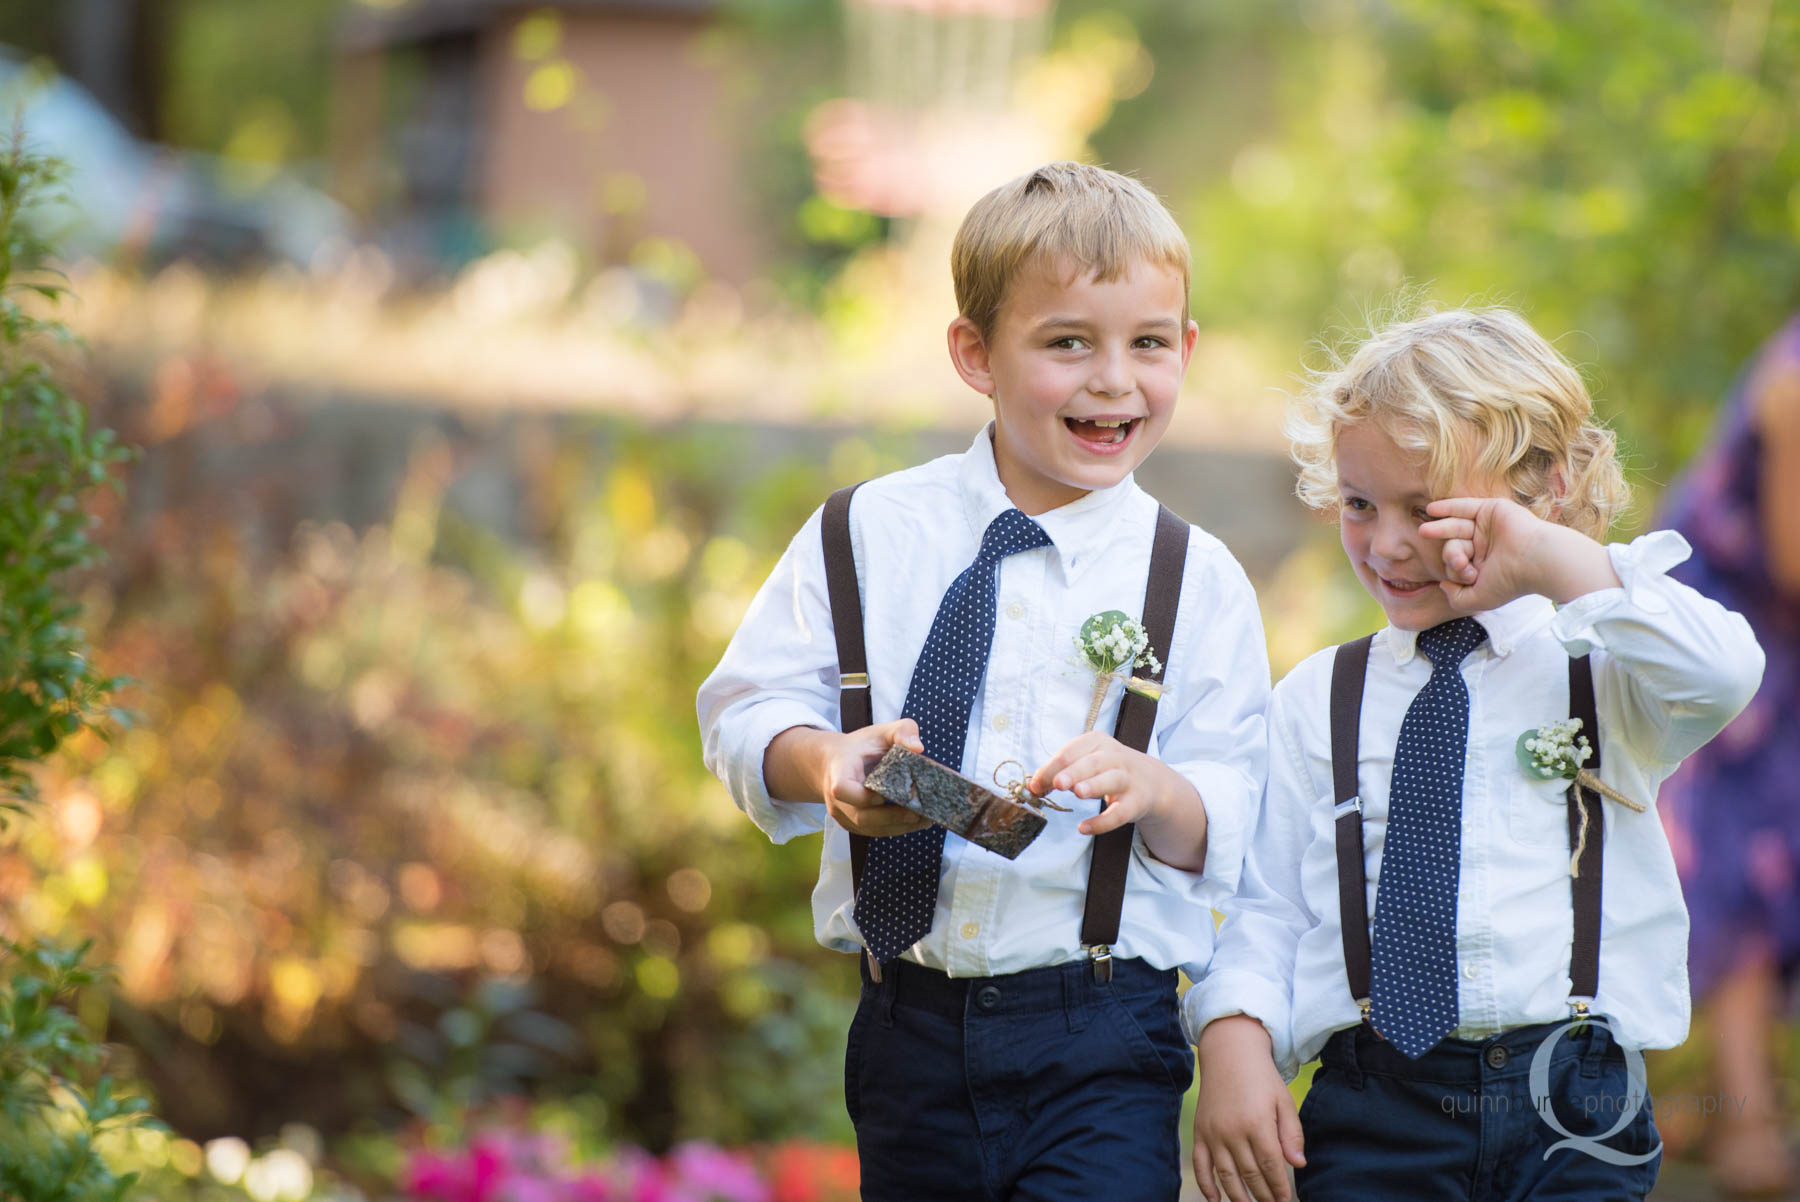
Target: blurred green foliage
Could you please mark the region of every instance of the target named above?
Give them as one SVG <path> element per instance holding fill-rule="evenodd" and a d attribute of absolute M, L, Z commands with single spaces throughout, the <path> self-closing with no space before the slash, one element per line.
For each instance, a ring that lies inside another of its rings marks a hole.
<path fill-rule="evenodd" d="M 1256 6 L 1069 2 L 1063 12 L 1102 7 L 1129 15 L 1158 60 L 1155 81 L 1095 136 L 1102 155 L 1142 169 L 1169 188 L 1196 250 L 1195 313 L 1203 324 L 1249 331 L 1287 357 L 1314 338 L 1353 336 L 1408 283 L 1448 305 L 1479 298 L 1517 305 L 1579 364 L 1650 482 L 1665 483 L 1699 444 L 1725 385 L 1765 334 L 1800 303 L 1800 149 L 1790 83 L 1800 72 L 1800 8 L 1758 0 L 1690 4 L 1661 0 L 1285 0 Z"/>
<path fill-rule="evenodd" d="M 43 342 L 64 333 L 54 321 L 26 314 L 17 298 L 26 291 L 56 303 L 65 293 L 43 266 L 50 251 L 21 222 L 19 214 L 59 185 L 60 166 L 13 145 L 0 149 L 0 807 L 16 810 L 38 797 L 33 767 L 73 735 L 96 733 L 117 682 L 99 675 L 87 664 L 88 639 L 78 623 L 81 607 L 65 595 L 72 572 L 92 565 L 101 556 L 84 503 L 123 456 L 108 430 L 92 430 L 85 409 L 67 393 L 39 356 Z M 0 1196 L 25 1202 L 96 1202 L 124 1198 L 136 1176 L 116 1176 L 96 1147 L 101 1134 L 142 1125 L 147 1104 L 102 1070 L 103 1050 L 72 1008 L 76 991 L 93 983 L 96 975 L 83 964 L 89 943 L 69 951 L 50 941 L 15 941 L 7 930 L 0 945 Z"/>
<path fill-rule="evenodd" d="M 97 1148 L 101 1137 L 148 1125 L 145 1098 L 121 1092 L 114 1078 L 99 1071 L 103 1051 L 70 1007 L 77 990 L 95 983 L 95 974 L 83 964 L 88 945 L 70 950 L 45 942 L 22 944 L 2 939 L 6 977 L 0 981 L 0 1196 L 20 1202 L 118 1202 L 134 1189 L 137 1173 L 116 1174 Z"/>
<path fill-rule="evenodd" d="M 106 482 L 110 468 L 125 457 L 109 429 L 91 429 L 85 409 L 63 390 L 35 351 L 38 343 L 64 334 L 57 322 L 28 314 L 17 299 L 27 291 L 55 303 L 65 291 L 45 266 L 48 250 L 19 215 L 59 186 L 60 166 L 14 147 L 0 149 L 0 746 L 0 814 L 36 794 L 29 768 L 76 732 L 94 725 L 117 682 L 99 675 L 87 664 L 85 636 L 77 621 L 81 608 L 65 594 L 70 573 L 93 564 L 99 555 L 83 500 Z"/>
<path fill-rule="evenodd" d="M 304 526 L 276 553 L 258 552 L 228 498 L 199 483 L 181 508 L 119 516 L 140 532 L 123 544 L 96 636 L 109 665 L 137 680 L 143 723 L 111 747 L 85 739 L 56 782 L 59 822 L 21 841 L 12 858 L 37 879 L 17 900 L 39 929 L 93 931 L 121 971 L 111 1019 L 176 1128 L 194 1137 L 267 1134 L 296 1119 L 333 1134 L 364 1123 L 440 1120 L 512 1093 L 590 1099 L 605 1137 L 661 1148 L 690 1135 L 737 1143 L 801 1135 L 842 1140 L 841 1039 L 856 987 L 850 963 L 815 946 L 807 904 L 817 865 L 817 841 L 771 848 L 701 765 L 694 692 L 791 532 L 834 484 L 900 465 L 856 439 L 819 458 L 779 460 L 747 474 L 734 436 L 669 427 L 523 440 L 517 470 L 529 543 L 506 540 L 445 501 L 472 451 L 428 437 L 413 456 L 390 522 L 357 535 L 343 526 Z M 211 433 L 229 440 L 235 427 L 225 415 Z"/>
<path fill-rule="evenodd" d="M 854 972 L 813 944 L 806 901 L 816 875 L 817 842 L 769 847 L 701 766 L 693 693 L 790 534 L 831 487 L 912 461 L 905 447 L 844 437 L 829 455 L 750 452 L 742 431 L 674 426 L 551 432 L 518 453 L 520 539 L 459 510 L 454 490 L 497 452 L 444 438 L 419 443 L 389 519 L 370 529 L 318 523 L 253 530 L 268 495 L 225 492 L 204 468 L 273 433 L 230 411 L 245 383 L 145 469 L 194 479 L 181 506 L 113 514 L 119 561 L 90 593 L 104 668 L 136 677 L 143 723 L 110 745 L 84 734 L 52 783 L 53 816 L 0 853 L 0 895 L 36 931 L 97 934 L 121 974 L 107 1017 L 189 1134 L 269 1134 L 293 1118 L 358 1136 L 392 1161 L 378 1127 L 416 1121 L 436 1130 L 510 1092 L 560 1098 L 602 1142 L 846 1137 L 837 1079 Z M 1604 0 L 1275 0 L 1255 6 L 1064 0 L 1056 14 L 1059 53 L 1136 38 L 1156 70 L 1090 137 L 1100 159 L 1140 174 L 1172 202 L 1194 244 L 1196 317 L 1254 349 L 1274 374 L 1297 373 L 1309 342 L 1353 334 L 1409 284 L 1448 304 L 1471 298 L 1515 303 L 1583 365 L 1650 480 L 1664 479 L 1695 445 L 1736 365 L 1799 299 L 1800 168 L 1788 82 L 1800 73 L 1800 15 L 1790 4 Z M 837 2 L 737 0 L 724 8 L 745 185 L 773 231 L 779 294 L 806 303 L 892 311 L 844 263 L 904 228 L 816 196 L 801 132 L 813 107 L 843 90 Z M 309 0 L 274 13 L 221 0 L 174 0 L 168 111 L 178 140 L 270 162 L 318 156 L 326 147 L 333 0 Z M 1276 668 L 1371 625 L 1375 612 L 1326 537 L 1298 550 L 1262 592 Z M 48 652 L 64 693 L 19 691 L 41 706 L 20 751 L 67 732 L 82 665 Z M 674 246 L 640 247 L 639 269 L 692 274 Z M 70 630 L 68 600 L 40 593 L 41 629 Z"/>
<path fill-rule="evenodd" d="M 172 143 L 215 151 L 246 162 L 273 165 L 322 159 L 329 150 L 333 37 L 346 0 L 286 0 L 284 4 L 248 6 L 228 0 L 162 0 L 164 59 L 161 64 L 163 137 Z"/>

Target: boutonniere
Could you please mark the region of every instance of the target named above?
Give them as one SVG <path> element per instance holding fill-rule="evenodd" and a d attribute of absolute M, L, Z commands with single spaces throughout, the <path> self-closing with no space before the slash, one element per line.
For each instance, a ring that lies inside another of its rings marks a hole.
<path fill-rule="evenodd" d="M 1160 683 L 1130 675 L 1130 669 L 1148 666 L 1152 672 L 1160 673 L 1163 667 L 1149 647 L 1149 636 L 1142 625 L 1121 611 L 1111 610 L 1095 614 L 1085 621 L 1074 640 L 1076 647 L 1096 673 L 1093 695 L 1083 732 L 1092 731 L 1113 680 L 1122 680 L 1127 689 L 1157 701 L 1163 691 Z"/>
<path fill-rule="evenodd" d="M 1646 812 L 1647 806 L 1620 793 L 1582 765 L 1593 756 L 1592 747 L 1587 737 L 1580 733 L 1583 723 L 1577 718 L 1550 722 L 1522 733 L 1516 743 L 1516 755 L 1521 767 L 1529 777 L 1539 780 L 1568 779 L 1638 813 Z M 1578 875 L 1577 865 L 1586 844 L 1588 817 L 1587 809 L 1583 806 L 1576 848 L 1571 859 L 1571 876 Z"/>

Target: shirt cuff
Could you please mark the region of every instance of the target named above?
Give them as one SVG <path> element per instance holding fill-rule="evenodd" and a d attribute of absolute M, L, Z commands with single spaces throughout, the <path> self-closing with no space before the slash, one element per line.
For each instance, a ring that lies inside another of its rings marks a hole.
<path fill-rule="evenodd" d="M 781 732 L 796 726 L 832 729 L 816 712 L 798 701 L 771 698 L 741 716 L 738 742 L 731 759 L 736 769 L 731 793 L 745 813 L 777 844 L 824 829 L 828 814 L 823 803 L 780 800 L 770 795 L 762 768 L 769 743 Z"/>
<path fill-rule="evenodd" d="M 1188 1042 L 1197 1046 L 1205 1027 L 1216 1019 L 1242 1014 L 1258 1019 L 1269 1035 L 1276 1065 L 1286 1080 L 1292 1080 L 1297 1073 L 1291 1034 L 1291 1008 L 1285 991 L 1257 974 L 1240 969 L 1224 968 L 1208 972 L 1186 992 L 1182 999 L 1181 1018 Z"/>
<path fill-rule="evenodd" d="M 1609 544 L 1607 550 L 1610 561 L 1621 582 L 1621 587 L 1603 589 L 1584 595 L 1559 608 L 1551 630 L 1573 657 L 1607 646 L 1598 624 L 1623 613 L 1660 614 L 1669 611 L 1669 604 L 1662 592 L 1671 585 L 1666 572 L 1689 557 L 1692 549 L 1680 533 L 1662 529 L 1642 536 L 1627 544 Z"/>
<path fill-rule="evenodd" d="M 1241 876 L 1246 847 L 1246 840 L 1259 794 L 1253 793 L 1242 772 L 1227 764 L 1201 761 L 1179 765 L 1177 769 L 1199 792 L 1207 814 L 1207 850 L 1201 875 L 1221 903 L 1235 893 Z"/>
<path fill-rule="evenodd" d="M 1248 791 L 1239 772 L 1225 764 L 1199 761 L 1170 765 L 1198 791 L 1207 814 L 1207 853 L 1199 871 L 1178 868 L 1157 858 L 1145 844 L 1141 830 L 1133 838 L 1135 872 L 1141 866 L 1160 887 L 1197 904 L 1217 909 L 1235 892 L 1244 854 L 1245 813 Z"/>

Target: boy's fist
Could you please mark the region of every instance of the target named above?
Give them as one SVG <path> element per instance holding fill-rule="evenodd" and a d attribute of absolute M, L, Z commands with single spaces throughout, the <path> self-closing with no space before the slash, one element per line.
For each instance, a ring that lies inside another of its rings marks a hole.
<path fill-rule="evenodd" d="M 1561 605 L 1593 591 L 1621 586 L 1604 546 L 1583 533 L 1539 517 L 1512 499 L 1493 497 L 1466 497 L 1433 500 L 1426 506 L 1430 519 L 1419 526 L 1420 535 L 1441 541 L 1446 580 L 1439 582 L 1452 610 L 1467 613 L 1495 608 L 1525 594 L 1540 594 Z"/>
<path fill-rule="evenodd" d="M 903 718 L 842 734 L 823 732 L 830 740 L 823 744 L 818 764 L 820 794 L 831 816 L 850 832 L 870 836 L 884 836 L 907 833 L 929 826 L 929 820 L 909 809 L 891 803 L 862 787 L 866 773 L 893 744 L 921 754 L 925 753 L 915 719 Z"/>

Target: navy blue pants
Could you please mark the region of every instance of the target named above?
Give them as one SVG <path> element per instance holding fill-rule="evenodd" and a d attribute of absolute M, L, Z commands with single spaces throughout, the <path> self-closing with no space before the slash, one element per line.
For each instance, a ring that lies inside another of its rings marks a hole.
<path fill-rule="evenodd" d="M 1096 983 L 1086 961 L 990 978 L 953 979 L 903 960 L 885 964 L 881 984 L 870 982 L 865 960 L 861 998 L 849 1033 L 845 1070 L 846 1102 L 857 1136 L 864 1200 L 1007 1202 L 1117 1198 L 1146 1202 L 1176 1199 L 1181 1181 L 1178 1125 L 1182 1096 L 1192 1080 L 1195 1060 L 1178 1024 L 1175 973 L 1120 959 L 1110 983 Z"/>
<path fill-rule="evenodd" d="M 1629 1077 L 1624 1055 L 1601 1020 L 1576 1028 L 1557 1023 L 1519 1028 L 1483 1041 L 1448 1039 L 1416 1061 L 1410 1060 L 1365 1026 L 1339 1031 L 1330 1038 L 1300 1113 L 1308 1165 L 1295 1175 L 1301 1202 L 1422 1199 L 1543 1202 L 1644 1199 L 1654 1184 L 1661 1159 L 1651 1097 Z M 1546 1075 L 1534 1085 L 1534 1060 Z M 1553 1109 L 1548 1115 L 1539 1111 L 1546 1098 Z"/>

